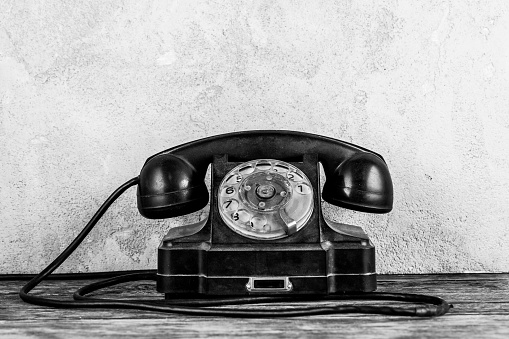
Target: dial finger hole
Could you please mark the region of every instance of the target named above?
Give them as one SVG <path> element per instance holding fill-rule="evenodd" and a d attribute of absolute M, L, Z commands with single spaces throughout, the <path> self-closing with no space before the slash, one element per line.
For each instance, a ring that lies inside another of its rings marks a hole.
<path fill-rule="evenodd" d="M 247 223 L 251 218 L 251 214 L 247 211 L 243 209 L 241 209 L 232 214 L 232 218 L 234 221 L 238 221 L 242 223 Z"/>
<path fill-rule="evenodd" d="M 295 172 L 288 172 L 287 174 L 287 178 L 292 181 L 295 182 L 302 181 L 303 179 L 303 177 L 299 174 Z"/>
<path fill-rule="evenodd" d="M 295 190 L 298 193 L 303 195 L 307 195 L 311 193 L 311 191 L 312 191 L 310 186 L 304 183 L 298 183 L 300 184 L 296 185 Z"/>
<path fill-rule="evenodd" d="M 278 164 L 273 167 L 273 171 L 280 173 L 283 173 L 288 171 L 289 169 L 288 167 L 280 164 Z"/>
<path fill-rule="evenodd" d="M 254 172 L 255 169 L 254 166 L 248 165 L 250 166 L 246 166 L 239 169 L 239 173 L 242 175 L 246 175 L 251 173 Z"/>
<path fill-rule="evenodd" d="M 237 184 L 242 181 L 242 175 L 240 174 L 235 174 L 231 176 L 226 180 L 226 184 L 232 185 Z"/>
<path fill-rule="evenodd" d="M 239 204 L 237 200 L 233 199 L 232 199 L 224 202 L 222 206 L 224 210 L 229 211 L 236 211 L 238 208 Z"/>
<path fill-rule="evenodd" d="M 227 197 L 233 196 L 236 192 L 235 188 L 231 186 L 227 186 L 222 189 L 221 194 L 222 196 Z"/>
<path fill-rule="evenodd" d="M 256 166 L 257 169 L 260 170 L 268 170 L 272 167 L 271 163 L 267 162 L 259 162 Z"/>
<path fill-rule="evenodd" d="M 256 217 L 251 218 L 250 222 L 251 226 L 252 227 L 256 230 L 262 230 L 264 225 L 266 225 L 266 218 L 262 216 L 254 216 Z"/>

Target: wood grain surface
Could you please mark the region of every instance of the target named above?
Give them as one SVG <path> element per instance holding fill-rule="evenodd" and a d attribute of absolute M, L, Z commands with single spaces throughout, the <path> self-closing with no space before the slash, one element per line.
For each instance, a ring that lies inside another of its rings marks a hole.
<path fill-rule="evenodd" d="M 0 338 L 38 338 L 147 337 L 184 338 L 217 337 L 237 337 L 292 338 L 315 337 L 406 338 L 509 338 L 509 274 L 447 274 L 443 275 L 389 275 L 379 276 L 378 291 L 437 295 L 454 304 L 454 308 L 445 316 L 433 318 L 422 318 L 351 314 L 347 315 L 326 315 L 291 318 L 237 319 L 219 317 L 191 316 L 131 310 L 79 309 L 59 309 L 36 306 L 22 302 L 17 294 L 24 281 L 0 281 Z M 139 282 L 124 284 L 93 295 L 102 298 L 163 298 L 162 294 L 155 292 L 155 282 Z M 46 282 L 34 293 L 60 299 L 69 299 L 74 290 L 94 280 L 55 280 Z M 345 302 L 343 304 L 388 305 L 401 305 L 394 302 Z M 291 303 L 284 306 L 290 308 L 303 304 Z M 269 309 L 275 305 L 257 305 Z M 323 304 L 333 304 L 329 301 Z"/>

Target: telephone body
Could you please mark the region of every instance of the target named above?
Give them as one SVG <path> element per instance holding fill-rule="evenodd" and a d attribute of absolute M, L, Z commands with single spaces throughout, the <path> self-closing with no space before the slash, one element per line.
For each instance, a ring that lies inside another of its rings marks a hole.
<path fill-rule="evenodd" d="M 200 210 L 210 201 L 210 212 L 207 219 L 193 224 L 171 228 L 163 239 L 158 249 L 157 290 L 165 295 L 167 299 L 182 296 L 229 295 L 333 294 L 376 290 L 375 248 L 361 227 L 333 222 L 324 218 L 321 207 L 319 162 L 323 167 L 326 176 L 322 196 L 324 200 L 336 206 L 369 213 L 386 213 L 392 210 L 393 186 L 387 166 L 382 156 L 359 146 L 327 137 L 294 131 L 245 131 L 215 136 L 191 142 L 165 150 L 147 159 L 140 173 L 137 195 L 138 209 L 143 216 L 153 219 L 176 217 Z M 212 164 L 211 194 L 204 183 L 208 165 Z"/>

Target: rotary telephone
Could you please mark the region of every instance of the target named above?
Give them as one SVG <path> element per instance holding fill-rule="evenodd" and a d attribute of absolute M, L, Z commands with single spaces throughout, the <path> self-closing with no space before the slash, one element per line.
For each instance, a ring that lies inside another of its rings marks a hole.
<path fill-rule="evenodd" d="M 233 297 L 251 303 L 316 298 L 321 300 L 364 299 L 387 299 L 430 303 L 438 306 L 410 312 L 396 308 L 356 307 L 348 309 L 337 306 L 321 313 L 355 312 L 431 316 L 447 313 L 450 305 L 437 297 L 372 293 L 376 289 L 375 248 L 361 227 L 333 222 L 323 217 L 321 208 L 319 163 L 323 166 L 326 178 L 321 196 L 326 202 L 344 208 L 371 213 L 386 213 L 391 211 L 393 203 L 393 186 L 387 166 L 382 156 L 359 146 L 327 137 L 294 131 L 244 131 L 205 138 L 168 149 L 147 159 L 139 176 L 125 183 L 111 195 L 69 247 L 42 272 L 21 289 L 20 296 L 24 301 L 58 307 L 123 307 L 192 314 L 211 314 L 231 316 L 285 316 L 315 314 L 308 308 L 303 311 L 271 311 L 201 309 L 194 307 L 239 303 Z M 157 271 L 136 272 L 86 286 L 74 294 L 76 301 L 63 302 L 30 295 L 30 291 L 61 264 L 83 240 L 114 200 L 128 188 L 137 185 L 137 203 L 140 214 L 149 219 L 171 218 L 198 211 L 210 203 L 209 217 L 194 224 L 177 226 L 170 229 L 159 246 Z M 165 294 L 166 306 L 148 305 L 147 301 L 136 302 L 89 299 L 86 294 L 117 283 L 142 279 L 155 280 L 157 291 Z M 205 183 L 205 176 L 210 163 L 212 167 L 211 194 Z M 199 297 L 214 301 L 194 304 L 192 300 Z M 183 303 L 182 298 L 192 299 Z"/>
<path fill-rule="evenodd" d="M 336 223 L 323 218 L 320 204 L 319 163 L 323 166 L 326 177 L 322 199 L 336 206 L 372 213 L 387 213 L 392 209 L 393 187 L 387 166 L 380 155 L 355 145 L 325 137 L 298 132 L 280 131 L 253 131 L 222 135 L 191 142 L 156 154 L 147 160 L 141 171 L 137 195 L 139 212 L 147 218 L 170 218 L 196 211 L 207 205 L 210 197 L 204 180 L 208 166 L 212 163 L 212 186 L 210 215 L 207 220 L 195 224 L 172 228 L 164 238 L 158 250 L 157 290 L 167 294 L 250 294 L 255 293 L 328 294 L 346 291 L 371 291 L 376 289 L 375 250 L 368 237 L 360 227 Z"/>

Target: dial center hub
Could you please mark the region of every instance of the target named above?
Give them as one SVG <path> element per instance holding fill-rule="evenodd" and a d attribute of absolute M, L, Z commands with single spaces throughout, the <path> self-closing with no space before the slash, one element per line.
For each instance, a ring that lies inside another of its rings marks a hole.
<path fill-rule="evenodd" d="M 273 197 L 276 193 L 276 188 L 273 186 L 269 184 L 262 184 L 256 188 L 256 194 L 259 198 L 264 199 L 269 199 Z"/>

